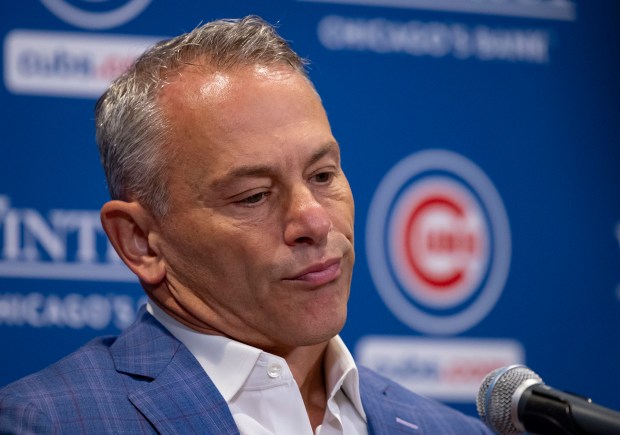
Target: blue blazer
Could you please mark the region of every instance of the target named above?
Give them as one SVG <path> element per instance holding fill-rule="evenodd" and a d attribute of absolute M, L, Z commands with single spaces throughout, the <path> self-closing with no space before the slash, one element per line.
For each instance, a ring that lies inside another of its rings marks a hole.
<path fill-rule="evenodd" d="M 143 309 L 135 323 L 117 337 L 105 337 L 93 340 L 72 354 L 43 370 L 0 389 L 0 433 L 88 433 L 120 433 L 124 434 L 161 433 L 239 434 L 226 402 L 192 354 L 157 321 Z M 367 415 L 369 434 L 474 434 L 491 433 L 477 420 L 463 415 L 443 405 L 415 394 L 367 369 L 360 368 L 360 385 L 363 405 Z"/>

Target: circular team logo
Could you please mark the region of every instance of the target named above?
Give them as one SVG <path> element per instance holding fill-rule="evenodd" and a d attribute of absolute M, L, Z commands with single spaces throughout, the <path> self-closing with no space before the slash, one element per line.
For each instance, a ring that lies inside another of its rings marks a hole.
<path fill-rule="evenodd" d="M 501 199 L 490 180 L 475 164 L 456 153 L 438 150 L 428 150 L 409 156 L 396 165 L 381 182 L 371 202 L 366 231 L 366 248 L 370 272 L 381 297 L 397 318 L 414 329 L 427 333 L 454 334 L 472 327 L 488 314 L 501 294 L 509 269 L 511 245 L 508 221 Z"/>
<path fill-rule="evenodd" d="M 141 13 L 149 4 L 152 0 L 40 0 L 51 12 L 64 21 L 77 27 L 91 29 L 105 29 L 119 26 L 131 20 Z"/>

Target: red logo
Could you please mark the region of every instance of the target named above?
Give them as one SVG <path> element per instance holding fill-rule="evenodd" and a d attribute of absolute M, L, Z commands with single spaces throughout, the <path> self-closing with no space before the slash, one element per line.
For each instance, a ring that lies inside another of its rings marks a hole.
<path fill-rule="evenodd" d="M 493 307 L 501 293 L 508 273 L 510 260 L 510 235 L 507 217 L 500 197 L 490 180 L 474 163 L 455 153 L 441 150 L 428 150 L 406 157 L 387 173 L 376 191 L 370 206 L 366 230 L 366 250 L 369 269 L 379 294 L 390 309 L 401 321 L 419 331 L 448 334 L 463 331 L 480 321 Z"/>
<path fill-rule="evenodd" d="M 389 252 L 397 274 L 412 297 L 419 299 L 429 306 L 446 308 L 461 302 L 475 291 L 488 262 L 488 236 L 485 222 L 476 200 L 458 184 L 444 178 L 433 178 L 412 185 L 396 204 L 393 218 Z"/>

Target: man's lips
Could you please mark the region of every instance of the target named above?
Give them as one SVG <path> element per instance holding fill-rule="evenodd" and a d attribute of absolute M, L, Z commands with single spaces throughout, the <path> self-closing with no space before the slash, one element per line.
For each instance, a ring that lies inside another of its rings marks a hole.
<path fill-rule="evenodd" d="M 314 286 L 318 286 L 326 284 L 338 278 L 341 273 L 340 263 L 341 263 L 340 259 L 333 259 L 320 263 L 316 263 L 296 274 L 285 279 L 287 281 L 294 281 L 303 282 Z"/>

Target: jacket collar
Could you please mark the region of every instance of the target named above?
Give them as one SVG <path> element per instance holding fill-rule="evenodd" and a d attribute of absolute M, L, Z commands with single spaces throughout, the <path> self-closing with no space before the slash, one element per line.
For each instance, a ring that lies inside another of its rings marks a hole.
<path fill-rule="evenodd" d="M 369 435 L 390 435 L 395 433 L 412 434 L 420 434 L 420 422 L 424 418 L 418 413 L 409 401 L 398 397 L 398 393 L 394 391 L 394 384 L 362 366 L 358 366 L 360 377 L 360 387 L 363 405 L 366 413 Z M 419 421 L 413 420 L 420 417 Z"/>
<path fill-rule="evenodd" d="M 213 383 L 190 352 L 177 340 L 151 315 L 142 308 L 135 323 L 122 333 L 111 347 L 110 351 L 117 371 L 130 376 L 136 381 L 130 384 L 128 398 L 132 403 L 160 433 L 187 432 L 239 434 L 227 404 Z"/>

